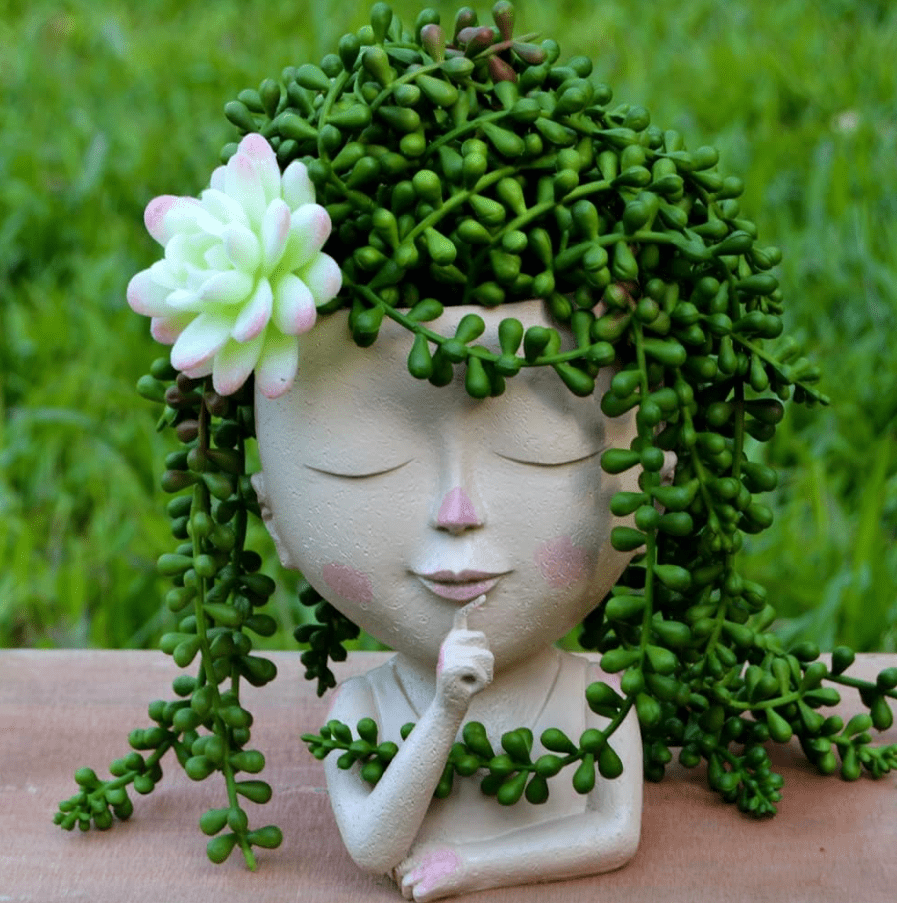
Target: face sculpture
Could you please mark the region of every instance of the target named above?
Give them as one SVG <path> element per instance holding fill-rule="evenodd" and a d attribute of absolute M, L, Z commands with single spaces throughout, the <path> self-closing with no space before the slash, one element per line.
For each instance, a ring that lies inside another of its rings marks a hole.
<path fill-rule="evenodd" d="M 573 628 L 615 582 L 629 557 L 610 548 L 609 496 L 625 486 L 599 468 L 601 452 L 610 446 L 627 447 L 634 428 L 628 418 L 606 419 L 597 405 L 611 373 L 601 373 L 595 395 L 580 399 L 568 391 L 550 368 L 531 368 L 508 380 L 504 395 L 479 401 L 468 397 L 461 384 L 440 389 L 414 379 L 407 373 L 408 333 L 386 319 L 374 349 L 360 349 L 348 338 L 345 314 L 324 319 L 302 343 L 298 379 L 289 393 L 274 401 L 256 398 L 257 425 L 269 524 L 285 566 L 298 568 L 321 594 L 369 633 L 407 656 L 434 662 L 458 609 L 485 593 L 487 602 L 471 614 L 470 627 L 485 632 L 498 670 L 535 653 Z M 477 308 L 488 325 L 482 341 L 497 348 L 497 325 L 511 314 L 527 325 L 550 325 L 538 301 L 506 306 L 499 311 Z M 449 308 L 433 328 L 450 335 L 467 308 Z"/>
<path fill-rule="evenodd" d="M 432 795 L 464 721 L 481 721 L 497 745 L 503 731 L 527 725 L 537 737 L 551 723 L 575 735 L 604 723 L 584 706 L 584 686 L 603 675 L 581 658 L 554 650 L 551 644 L 577 624 L 614 584 L 631 556 L 611 549 L 609 501 L 613 492 L 636 489 L 637 476 L 609 477 L 600 469 L 601 452 L 608 447 L 627 447 L 636 432 L 632 418 L 606 419 L 598 406 L 611 374 L 602 373 L 594 396 L 575 398 L 548 367 L 523 370 L 496 399 L 472 400 L 460 384 L 439 388 L 414 380 L 406 370 L 410 335 L 386 319 L 374 349 L 359 349 L 348 336 L 346 314 L 335 314 L 302 339 L 298 377 L 292 389 L 276 401 L 256 396 L 256 424 L 263 473 L 255 478 L 266 520 L 285 566 L 298 568 L 319 592 L 353 621 L 398 652 L 388 663 L 341 685 L 331 716 L 354 725 L 361 717 L 375 717 L 383 738 L 397 742 L 402 723 L 416 723 L 375 788 L 364 783 L 357 767 L 344 772 L 330 756 L 324 764 L 333 811 L 347 849 L 360 867 L 393 876 L 407 899 L 428 900 L 472 890 L 597 872 L 621 866 L 633 855 L 638 841 L 641 803 L 641 743 L 633 712 L 614 737 L 625 775 L 612 781 L 600 780 L 586 797 L 559 786 L 546 804 L 505 807 L 484 796 L 473 779 L 435 802 Z M 482 343 L 498 348 L 498 323 L 514 315 L 525 325 L 550 325 L 538 300 L 495 309 L 476 309 L 487 324 Z M 449 308 L 433 328 L 451 335 L 467 308 Z"/>

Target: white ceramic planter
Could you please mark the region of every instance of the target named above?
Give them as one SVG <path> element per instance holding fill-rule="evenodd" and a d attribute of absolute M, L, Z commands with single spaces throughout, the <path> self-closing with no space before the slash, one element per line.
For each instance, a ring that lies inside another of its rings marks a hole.
<path fill-rule="evenodd" d="M 611 548 L 609 501 L 615 491 L 636 489 L 637 473 L 610 478 L 599 467 L 600 452 L 609 447 L 628 447 L 635 430 L 633 418 L 606 419 L 598 407 L 611 373 L 601 374 L 594 397 L 575 398 L 550 368 L 526 369 L 508 381 L 504 395 L 479 401 L 467 397 L 460 366 L 454 384 L 440 389 L 410 377 L 405 364 L 412 336 L 387 318 L 375 346 L 361 350 L 349 338 L 345 311 L 323 319 L 301 341 L 299 372 L 293 389 L 276 400 L 255 397 L 262 476 L 255 481 L 284 566 L 298 568 L 322 595 L 365 630 L 397 651 L 389 664 L 340 686 L 331 715 L 352 725 L 367 715 L 379 723 L 380 737 L 400 743 L 400 751 L 374 789 L 360 778 L 358 766 L 342 772 L 331 756 L 325 763 L 334 813 L 349 852 L 361 868 L 392 874 L 408 899 L 428 900 L 476 889 L 589 874 L 620 867 L 633 855 L 638 841 L 641 804 L 641 745 L 634 714 L 614 735 L 612 744 L 624 763 L 624 774 L 583 796 L 572 790 L 569 771 L 552 778 L 548 802 L 504 807 L 480 792 L 477 778 L 456 778 L 450 797 L 432 799 L 450 748 L 467 720 L 484 722 L 494 749 L 505 731 L 528 726 L 537 738 L 533 758 L 544 752 L 537 740 L 546 727 L 559 727 L 576 741 L 584 729 L 604 725 L 586 706 L 584 688 L 595 679 L 609 679 L 582 658 L 556 650 L 552 644 L 576 625 L 617 580 L 630 557 Z M 441 334 L 451 334 L 463 315 L 476 311 L 487 323 L 480 343 L 497 349 L 500 319 L 514 315 L 525 325 L 550 325 L 540 301 L 529 301 L 494 309 L 454 307 L 431 325 Z M 409 720 L 418 725 L 404 743 L 398 729 Z"/>

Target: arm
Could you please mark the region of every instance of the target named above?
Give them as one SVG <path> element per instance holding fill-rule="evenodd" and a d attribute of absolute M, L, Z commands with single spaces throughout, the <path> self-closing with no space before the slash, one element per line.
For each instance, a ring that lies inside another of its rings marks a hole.
<path fill-rule="evenodd" d="M 333 809 L 346 849 L 360 868 L 379 873 L 389 872 L 406 856 L 417 835 L 472 697 L 490 683 L 492 678 L 492 657 L 482 633 L 465 629 L 468 608 L 482 603 L 482 597 L 457 612 L 454 625 L 442 645 L 437 673 L 435 697 L 375 787 L 371 788 L 361 779 L 359 764 L 348 770 L 339 769 L 335 760 L 325 759 L 325 771 Z M 373 711 L 373 699 L 364 680 L 346 682 L 334 705 L 332 717 L 353 724 Z"/>
<path fill-rule="evenodd" d="M 624 772 L 618 779 L 608 781 L 598 777 L 593 791 L 588 795 L 586 812 L 517 830 L 487 841 L 453 846 L 433 845 L 417 848 L 396 869 L 395 874 L 406 899 L 425 901 L 456 894 L 495 887 L 584 876 L 619 868 L 634 856 L 639 841 L 643 784 L 641 738 L 635 711 L 631 712 L 610 741 L 624 763 Z M 603 722 L 594 715 L 590 726 L 601 726 Z M 555 781 L 569 780 L 569 776 L 559 775 Z"/>

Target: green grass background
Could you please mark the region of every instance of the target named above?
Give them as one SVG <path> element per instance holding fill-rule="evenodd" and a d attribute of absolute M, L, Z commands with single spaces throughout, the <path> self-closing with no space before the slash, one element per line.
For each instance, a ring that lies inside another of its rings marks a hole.
<path fill-rule="evenodd" d="M 195 194 L 203 188 L 231 129 L 221 113 L 225 102 L 288 65 L 318 60 L 366 19 L 348 0 L 228 0 L 221 2 L 75 0 L 0 2 L 0 478 L 0 646 L 152 646 L 171 616 L 159 612 L 164 585 L 153 569 L 156 557 L 173 546 L 158 480 L 167 443 L 153 429 L 158 410 L 135 395 L 133 385 L 159 351 L 148 335 L 147 321 L 128 310 L 124 298 L 128 278 L 153 261 L 157 248 L 142 228 L 142 208 L 158 193 Z M 684 0 L 672 5 L 633 0 L 558 0 L 557 4 L 517 0 L 518 28 L 560 41 L 563 58 L 585 52 L 620 101 L 644 104 L 661 127 L 680 129 L 690 146 L 715 143 L 722 153 L 721 169 L 747 180 L 743 209 L 758 223 L 762 241 L 780 245 L 786 255 L 779 274 L 790 308 L 786 324 L 822 365 L 830 409 L 792 412 L 765 453 L 782 471 L 774 527 L 751 542 L 742 565 L 745 575 L 767 585 L 785 634 L 869 649 L 897 649 L 897 419 L 897 98 L 894 75 L 897 8 L 890 0 Z M 282 580 L 274 606 L 283 626 L 270 645 L 291 646 L 291 627 L 300 616 L 289 578 Z M 419 7 L 402 0 L 393 6 L 410 25 Z M 453 21 L 456 4 L 436 3 L 446 23 Z M 269 574 L 278 572 L 270 548 L 261 536 Z"/>

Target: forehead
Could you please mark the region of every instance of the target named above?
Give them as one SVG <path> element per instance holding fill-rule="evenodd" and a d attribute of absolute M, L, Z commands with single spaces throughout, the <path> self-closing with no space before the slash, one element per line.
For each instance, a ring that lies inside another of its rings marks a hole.
<path fill-rule="evenodd" d="M 349 335 L 347 311 L 319 319 L 314 329 L 300 338 L 300 363 L 296 381 L 291 390 L 272 402 L 257 396 L 257 416 L 260 430 L 276 419 L 281 431 L 287 424 L 294 453 L 337 454 L 375 438 L 381 444 L 403 445 L 424 437 L 467 437 L 500 444 L 505 440 L 524 453 L 530 445 L 543 457 L 590 453 L 611 443 L 614 424 L 600 413 L 599 400 L 612 374 L 600 373 L 595 395 L 585 398 L 575 397 L 549 367 L 524 368 L 517 376 L 507 379 L 503 395 L 476 401 L 467 394 L 463 385 L 465 365 L 456 365 L 454 383 L 440 389 L 410 375 L 406 363 L 414 335 L 386 317 L 375 345 L 359 349 Z M 487 326 L 477 343 L 498 351 L 498 324 L 509 315 L 517 318 L 525 325 L 551 325 L 540 302 L 530 301 L 493 309 L 475 308 Z M 436 333 L 449 336 L 470 307 L 448 308 L 440 319 L 426 325 Z"/>

